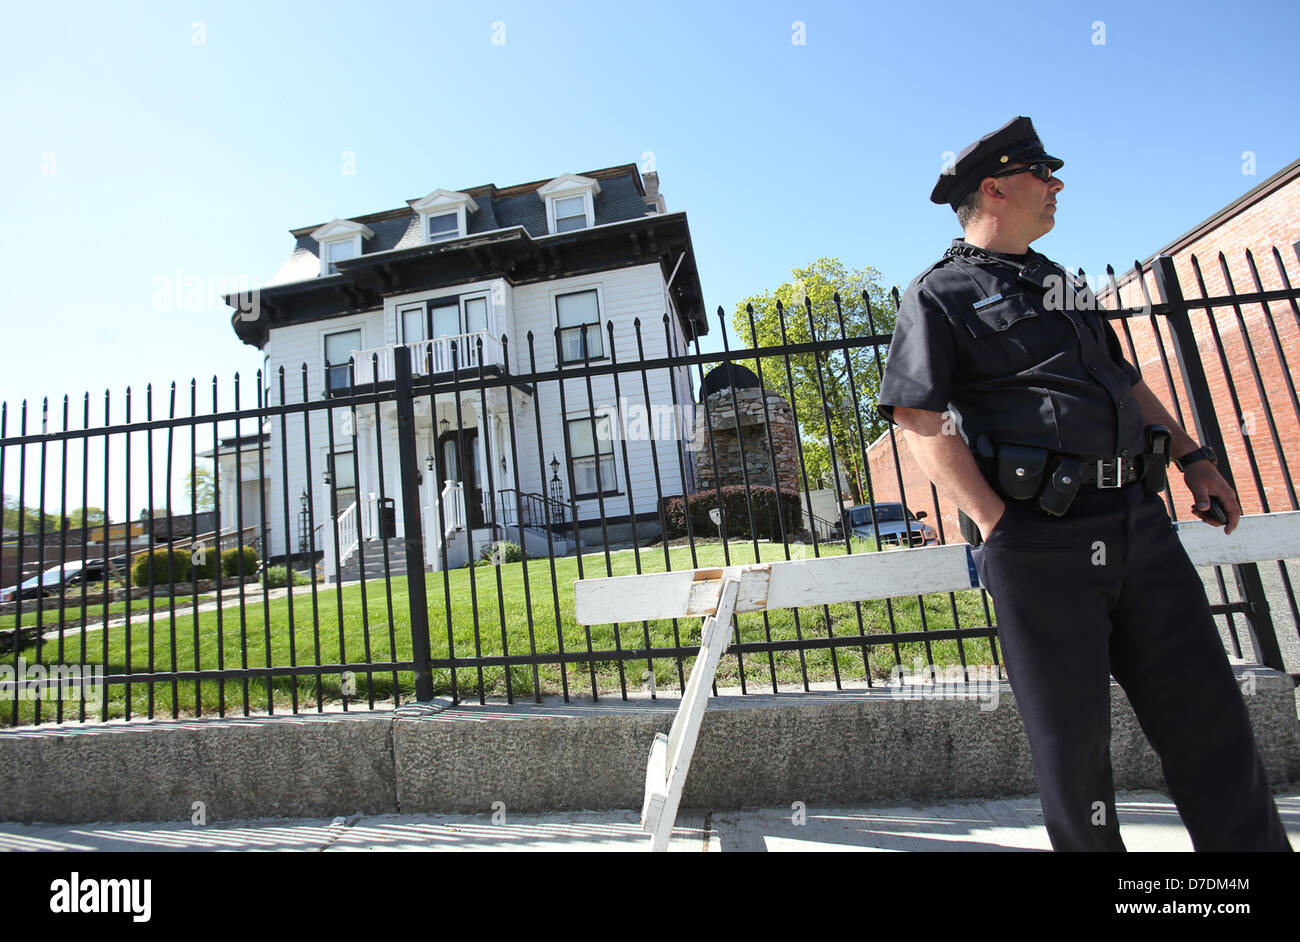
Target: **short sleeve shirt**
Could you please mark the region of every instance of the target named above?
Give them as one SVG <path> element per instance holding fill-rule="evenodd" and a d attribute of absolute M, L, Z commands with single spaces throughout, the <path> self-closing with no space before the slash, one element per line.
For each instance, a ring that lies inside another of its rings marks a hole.
<path fill-rule="evenodd" d="M 1043 256 L 1033 251 L 1024 256 L 948 255 L 914 279 L 902 299 L 878 399 L 879 413 L 892 422 L 894 406 L 941 412 L 951 410 L 967 443 L 987 432 L 995 442 L 1011 442 L 1084 457 L 1140 454 L 1144 444 L 1144 422 L 1132 387 L 1141 376 L 1123 357 L 1119 341 L 1091 291 Z M 1046 292 L 1020 278 L 1022 263 L 1034 263 L 1038 272 L 1051 271 Z M 967 246 L 957 239 L 954 249 Z"/>

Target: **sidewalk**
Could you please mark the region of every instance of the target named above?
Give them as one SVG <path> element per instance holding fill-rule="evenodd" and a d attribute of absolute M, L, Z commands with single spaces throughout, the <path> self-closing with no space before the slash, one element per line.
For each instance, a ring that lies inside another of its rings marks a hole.
<path fill-rule="evenodd" d="M 187 821 L 118 824 L 40 825 L 0 822 L 0 850 L 99 851 L 390 851 L 643 851 L 649 839 L 638 829 L 639 812 L 579 812 L 513 816 L 506 809 L 502 822 L 493 824 L 492 815 L 354 815 L 332 819 L 231 821 L 195 826 Z M 786 808 L 742 811 L 688 812 L 679 815 L 670 851 L 1010 851 L 1051 850 L 1036 796 L 941 803 L 924 806 L 883 803 L 840 809 L 806 808 L 804 824 L 795 823 L 796 809 Z M 1170 799 L 1155 791 L 1118 792 L 1117 804 L 1124 840 L 1130 851 L 1192 851 L 1192 844 Z M 1274 795 L 1293 847 L 1300 849 L 1300 783 Z"/>

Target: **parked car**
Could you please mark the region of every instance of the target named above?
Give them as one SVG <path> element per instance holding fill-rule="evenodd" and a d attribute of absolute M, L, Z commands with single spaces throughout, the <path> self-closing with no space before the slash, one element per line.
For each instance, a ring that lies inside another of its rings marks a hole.
<path fill-rule="evenodd" d="M 79 560 L 66 562 L 37 574 L 18 585 L 0 589 L 0 602 L 9 602 L 16 598 L 31 599 L 42 595 L 47 596 L 58 595 L 61 585 L 66 593 L 68 589 L 80 586 L 85 579 L 91 586 L 104 580 L 104 561 L 99 559 L 83 561 Z"/>
<path fill-rule="evenodd" d="M 938 545 L 938 534 L 933 528 L 919 521 L 927 515 L 925 511 L 914 514 L 908 509 L 905 519 L 903 504 L 896 502 L 879 502 L 874 505 L 874 513 L 871 505 L 857 505 L 845 511 L 845 519 L 853 535 L 865 539 L 876 538 L 878 524 L 881 548 L 904 546 Z"/>

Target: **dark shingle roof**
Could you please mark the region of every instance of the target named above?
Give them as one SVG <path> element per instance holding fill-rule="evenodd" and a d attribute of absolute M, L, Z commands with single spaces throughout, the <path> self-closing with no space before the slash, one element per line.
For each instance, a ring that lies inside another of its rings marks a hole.
<path fill-rule="evenodd" d="M 548 236 L 545 203 L 536 190 L 548 180 L 502 189 L 490 185 L 468 189 L 479 209 L 468 216 L 468 235 L 517 226 L 523 227 L 533 237 Z M 644 216 L 647 209 L 639 173 L 634 164 L 581 174 L 599 179 L 600 192 L 594 199 L 595 224 L 600 225 Z M 419 214 L 408 207 L 359 217 L 352 220 L 365 223 L 375 235 L 363 240 L 362 253 L 366 255 L 422 244 Z M 315 225 L 292 230 L 297 242 L 290 257 L 266 286 L 292 283 L 317 277 L 320 273 L 319 246 L 310 233 L 320 226 Z"/>

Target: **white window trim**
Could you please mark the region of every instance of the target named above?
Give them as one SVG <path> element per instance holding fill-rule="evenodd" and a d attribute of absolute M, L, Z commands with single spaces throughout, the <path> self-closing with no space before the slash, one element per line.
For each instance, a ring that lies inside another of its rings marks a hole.
<path fill-rule="evenodd" d="M 584 199 L 584 208 L 586 215 L 586 223 L 583 229 L 594 228 L 594 196 L 600 193 L 600 184 L 596 179 L 569 174 L 563 174 L 538 189 L 538 195 L 545 201 L 547 217 L 547 231 L 549 235 L 568 234 L 557 232 L 555 209 L 555 202 L 560 199 L 564 199 L 581 195 Z"/>
<path fill-rule="evenodd" d="M 352 257 L 362 257 L 363 251 L 362 238 L 372 238 L 375 233 L 366 225 L 346 220 L 337 219 L 311 232 L 311 237 L 317 241 L 321 276 L 329 276 L 329 245 L 352 242 L 354 250 Z"/>
<path fill-rule="evenodd" d="M 458 296 L 460 308 L 460 320 L 462 328 L 466 326 L 467 321 L 466 312 L 466 301 L 482 299 L 485 303 L 486 319 L 485 330 L 488 335 L 499 338 L 500 334 L 495 330 L 495 314 L 490 291 L 480 291 L 463 294 Z"/>
<path fill-rule="evenodd" d="M 573 465 L 572 444 L 569 438 L 569 426 L 573 422 L 585 419 L 604 418 L 608 420 L 610 431 L 611 458 L 614 469 L 614 489 L 581 496 L 571 493 L 570 498 L 576 501 L 591 501 L 623 496 L 625 492 L 620 488 L 619 447 L 619 428 L 618 417 L 614 409 L 597 407 L 594 411 L 564 416 L 563 428 L 566 456 L 570 463 L 570 473 Z M 598 440 L 593 439 L 593 443 L 596 449 L 595 456 L 599 466 L 600 454 Z"/>
<path fill-rule="evenodd" d="M 337 272 L 330 272 L 329 267 L 331 263 L 329 256 L 329 250 L 332 245 L 351 243 L 353 247 L 353 253 L 350 258 L 360 257 L 362 253 L 361 236 L 357 235 L 350 237 L 329 240 L 319 243 L 321 251 L 321 275 L 337 274 Z"/>
<path fill-rule="evenodd" d="M 413 310 L 419 310 L 421 317 L 422 333 L 427 324 L 428 301 L 399 304 L 395 306 L 396 318 L 396 329 L 397 345 L 404 345 L 419 342 L 427 342 L 428 338 L 420 340 L 412 340 L 405 335 L 404 314 Z"/>
<path fill-rule="evenodd" d="M 598 320 L 602 344 L 602 357 L 592 358 L 590 362 L 599 363 L 610 359 L 610 353 L 608 349 L 609 339 L 606 323 L 609 319 L 604 299 L 602 282 L 582 283 L 553 288 L 549 291 L 549 306 L 552 328 L 550 337 L 552 349 L 556 358 L 556 368 L 563 370 L 568 369 L 581 369 L 584 365 L 583 360 L 569 361 L 561 361 L 561 351 L 555 348 L 555 332 L 559 328 L 557 298 L 564 295 L 580 293 L 594 289 L 597 294 Z"/>
<path fill-rule="evenodd" d="M 467 222 L 465 205 L 449 209 L 444 209 L 421 213 L 421 223 L 425 244 L 435 244 L 450 241 L 463 237 L 467 234 Z M 429 234 L 429 224 L 432 219 L 448 215 L 455 215 L 457 220 L 457 227 L 454 233 L 449 233 L 442 235 L 435 239 Z"/>
<path fill-rule="evenodd" d="M 413 294 L 397 296 L 386 300 L 386 321 L 394 325 L 394 336 L 398 345 L 407 343 L 402 328 L 402 312 L 418 305 L 423 307 L 427 326 L 427 312 L 430 304 L 443 303 L 455 300 L 459 308 L 459 321 L 463 325 L 465 321 L 465 301 L 483 297 L 487 302 L 487 332 L 495 338 L 499 338 L 504 329 L 501 325 L 508 319 L 510 311 L 510 287 L 499 278 L 488 282 L 478 282 L 470 286 L 458 286 L 457 290 L 435 294 Z M 504 304 L 495 304 L 493 298 L 494 290 L 493 284 L 497 282 L 502 282 L 507 300 Z"/>
<path fill-rule="evenodd" d="M 568 230 L 562 233 L 557 230 L 556 205 L 557 200 L 566 199 L 578 196 L 582 196 L 584 200 L 585 224 L 582 228 L 583 230 L 593 228 L 594 224 L 594 205 L 590 189 L 578 192 L 572 191 L 557 193 L 546 197 L 548 235 L 563 235 L 582 230 Z"/>
<path fill-rule="evenodd" d="M 414 201 L 409 205 L 420 215 L 421 237 L 421 244 L 438 244 L 467 236 L 468 214 L 478 210 L 478 205 L 469 194 L 439 189 L 418 200 Z M 435 239 L 430 238 L 428 226 L 431 218 L 454 213 L 457 217 L 457 229 L 455 235 L 448 235 Z"/>
<path fill-rule="evenodd" d="M 333 323 L 328 327 L 323 327 L 318 330 L 319 362 L 321 366 L 321 381 L 320 394 L 323 398 L 328 395 L 328 375 L 326 371 L 326 337 L 331 335 L 358 331 L 360 335 L 358 350 L 368 349 L 366 341 L 366 329 L 364 321 L 357 319 L 351 322 L 345 321 Z"/>

